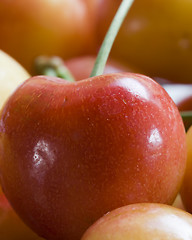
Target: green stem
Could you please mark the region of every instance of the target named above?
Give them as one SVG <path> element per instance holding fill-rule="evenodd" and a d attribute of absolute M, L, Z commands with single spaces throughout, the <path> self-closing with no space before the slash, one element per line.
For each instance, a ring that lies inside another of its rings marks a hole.
<path fill-rule="evenodd" d="M 183 120 L 192 120 L 192 111 L 180 111 L 180 114 Z"/>
<path fill-rule="evenodd" d="M 59 77 L 72 82 L 76 80 L 74 78 L 72 75 L 65 65 L 62 59 L 58 57 L 53 57 L 39 56 L 35 61 L 35 70 L 37 74 L 41 74 L 42 75 Z"/>
<path fill-rule="evenodd" d="M 105 37 L 98 54 L 94 67 L 90 76 L 90 77 L 97 76 L 103 74 L 105 66 L 113 44 L 115 39 L 122 24 L 128 12 L 131 7 L 134 0 L 122 0 L 122 2 L 113 20 Z"/>

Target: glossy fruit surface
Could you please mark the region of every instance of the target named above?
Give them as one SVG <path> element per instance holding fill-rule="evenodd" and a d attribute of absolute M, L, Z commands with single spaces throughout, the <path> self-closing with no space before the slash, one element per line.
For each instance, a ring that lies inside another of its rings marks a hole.
<path fill-rule="evenodd" d="M 191 13 L 192 7 L 192 1 L 186 0 L 135 0 L 131 9 L 117 37 L 111 53 L 111 56 L 125 63 L 133 64 L 133 66 L 137 67 L 145 74 L 151 77 L 159 77 L 170 80 L 174 82 L 192 82 L 192 70 L 190 62 L 192 55 L 191 47 L 192 41 L 192 28 L 190 27 L 192 23 Z M 99 9 L 98 16 L 99 21 L 98 30 L 101 36 L 100 42 L 101 42 L 113 16 L 121 1 L 119 0 L 104 0 L 99 2 L 101 5 Z"/>
<path fill-rule="evenodd" d="M 15 60 L 4 52 L 0 50 L 0 110 L 7 99 L 18 86 L 25 80 L 30 77 L 30 76 L 24 68 Z"/>
<path fill-rule="evenodd" d="M 192 213 L 192 183 L 191 179 L 192 173 L 192 126 L 188 129 L 187 134 L 187 165 L 183 182 L 181 190 L 181 197 L 185 207 L 188 212 Z"/>
<path fill-rule="evenodd" d="M 163 88 L 151 79 L 142 75 L 125 73 L 117 74 L 118 73 L 99 76 L 72 83 L 56 78 L 41 76 L 34 77 L 26 81 L 11 97 L 3 109 L 0 120 L 0 157 L 1 181 L 5 194 L 20 216 L 41 236 L 47 239 L 57 239 L 74 240 L 79 239 L 87 228 L 101 216 L 111 210 L 124 205 L 137 202 L 156 202 L 172 204 L 179 190 L 185 169 L 186 159 L 186 143 L 184 126 L 178 110 L 172 100 Z"/>
<path fill-rule="evenodd" d="M 17 215 L 13 209 L 8 202 L 6 198 L 1 189 L 0 190 L 0 238 L 4 240 L 25 240 L 23 239 L 30 240 L 43 240 L 43 239 L 37 236 L 30 228 L 26 226 L 23 222 Z"/>
<path fill-rule="evenodd" d="M 29 1 L 21 0 L 14 1 L 0 0 L 0 30 L 1 34 L 0 43 L 1 48 L 16 59 L 31 73 L 34 58 L 40 55 L 58 55 L 67 58 L 75 55 L 92 52 L 95 47 L 95 42 L 93 34 L 94 28 L 94 8 L 98 1 L 92 0 L 59 0 L 55 1 L 49 0 L 27 0 Z"/>
<path fill-rule="evenodd" d="M 174 240 L 186 240 L 192 238 L 192 215 L 186 212 L 167 205 L 159 204 L 142 203 L 140 204 L 134 204 L 116 209 L 109 213 L 104 216 L 88 229 L 84 235 L 81 240 L 134 240 Z"/>

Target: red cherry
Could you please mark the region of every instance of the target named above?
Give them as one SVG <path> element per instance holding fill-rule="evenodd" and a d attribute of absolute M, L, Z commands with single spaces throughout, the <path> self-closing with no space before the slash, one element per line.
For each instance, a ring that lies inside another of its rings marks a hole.
<path fill-rule="evenodd" d="M 173 101 L 162 87 L 151 79 L 142 75 L 127 73 L 103 75 L 76 82 L 67 82 L 62 79 L 42 76 L 31 78 L 21 85 L 11 97 L 2 111 L 0 122 L 0 158 L 1 182 L 7 197 L 15 209 L 28 225 L 40 235 L 48 239 L 78 240 L 91 224 L 104 214 L 111 210 L 131 203 L 142 202 L 155 202 L 171 204 L 179 191 L 185 168 L 186 160 L 186 143 L 184 126 L 178 110 Z"/>

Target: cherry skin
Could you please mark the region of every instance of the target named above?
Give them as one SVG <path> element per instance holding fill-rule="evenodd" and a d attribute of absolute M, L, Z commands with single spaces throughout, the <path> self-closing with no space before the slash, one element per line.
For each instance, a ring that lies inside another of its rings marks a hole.
<path fill-rule="evenodd" d="M 23 222 L 18 216 L 10 205 L 8 201 L 3 193 L 1 189 L 0 190 L 0 233 L 1 239 L 10 240 L 19 240 L 23 239 L 32 240 L 43 240 L 43 239 L 37 236 L 30 228 L 26 226 Z"/>
<path fill-rule="evenodd" d="M 103 75 L 76 82 L 68 82 L 58 78 L 39 76 L 28 79 L 13 94 L 3 109 L 0 120 L 0 178 L 5 194 L 16 211 L 33 230 L 46 239 L 57 239 L 74 240 L 79 239 L 87 228 L 101 216 L 111 210 L 131 203 L 142 202 L 155 202 L 172 204 L 179 190 L 186 165 L 186 143 L 184 126 L 177 107 L 164 89 L 152 79 L 142 75 L 127 73 L 116 73 Z"/>
<path fill-rule="evenodd" d="M 192 238 L 192 215 L 182 210 L 169 206 L 162 204 L 140 203 L 142 204 L 133 204 L 116 209 L 109 213 L 104 216 L 95 223 L 88 229 L 84 235 L 81 240 L 120 240 L 126 240 L 130 239 L 139 240 L 143 239 L 148 240 L 179 240 L 177 239 L 184 240 Z"/>

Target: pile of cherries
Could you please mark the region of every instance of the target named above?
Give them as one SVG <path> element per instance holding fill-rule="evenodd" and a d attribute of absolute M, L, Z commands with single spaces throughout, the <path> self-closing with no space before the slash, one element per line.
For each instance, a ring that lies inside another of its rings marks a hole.
<path fill-rule="evenodd" d="M 0 14 L 5 21 L 0 21 L 0 30 L 5 32 L 0 40 L 0 57 L 1 110 L 0 115 L 0 181 L 2 189 L 0 196 L 0 238 L 8 240 L 26 239 L 31 240 L 97 240 L 158 239 L 171 240 L 192 238 L 192 173 L 192 118 L 191 68 L 188 62 L 191 57 L 190 48 L 190 37 L 191 29 L 187 29 L 185 22 L 190 21 L 189 14 L 189 1 L 158 1 L 140 0 L 106 1 L 87 0 L 83 1 L 61 0 L 56 3 L 45 3 L 37 1 L 16 1 L 9 3 L 4 0 L 0 4 Z M 125 5 L 128 12 L 115 41 L 109 59 L 107 60 L 110 49 L 106 50 L 112 44 L 111 37 L 118 29 L 110 31 L 125 10 Z M 102 39 L 116 11 L 117 13 L 104 40 Z M 179 16 L 184 16 L 178 26 L 174 25 Z M 15 32 L 9 29 L 12 22 Z M 11 42 L 15 33 L 15 45 Z M 18 51 L 21 43 L 24 49 Z M 26 35 L 20 35 L 25 29 Z M 30 12 L 25 13 L 30 6 Z"/>

